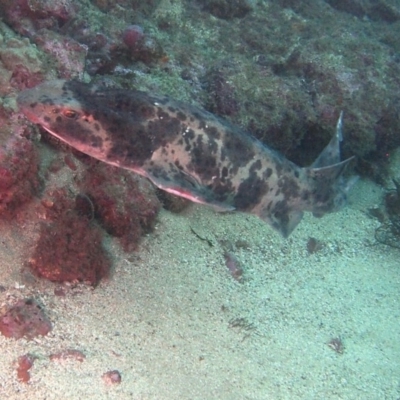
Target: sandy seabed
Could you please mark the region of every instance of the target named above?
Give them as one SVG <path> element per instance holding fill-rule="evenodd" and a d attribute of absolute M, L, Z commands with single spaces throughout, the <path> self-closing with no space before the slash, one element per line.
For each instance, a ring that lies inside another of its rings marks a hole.
<path fill-rule="evenodd" d="M 5 289 L 0 294 L 2 308 L 18 299 L 33 296 L 42 303 L 53 324 L 53 330 L 45 337 L 30 341 L 9 339 L 0 335 L 0 399 L 205 399 L 226 400 L 247 399 L 400 399 L 400 250 L 375 243 L 374 233 L 379 223 L 367 215 L 366 209 L 378 205 L 381 194 L 379 187 L 360 181 L 353 192 L 349 206 L 340 212 L 317 219 L 307 215 L 289 239 L 283 239 L 257 217 L 239 213 L 216 214 L 208 208 L 194 205 L 178 216 L 162 210 L 154 232 L 145 237 L 138 252 L 130 254 L 123 253 L 115 240 L 107 243 L 115 265 L 112 276 L 93 289 L 83 285 L 67 288 L 67 296 L 55 296 L 55 284 L 34 279 L 21 272 L 29 249 L 29 227 L 17 226 L 1 227 L 0 258 L 0 283 Z M 36 356 L 28 384 L 17 381 L 15 360 L 27 352 Z M 235 280 L 225 265 L 223 245 L 230 244 L 244 271 L 242 284 Z M 66 349 L 80 350 L 87 357 L 82 361 L 71 359 L 53 362 L 48 356 Z M 123 378 L 119 385 L 106 385 L 101 376 L 109 370 L 118 370 Z M 307 242 L 311 236 L 323 242 L 323 248 L 312 255 L 307 250 Z M 327 345 L 333 338 L 341 338 L 345 347 L 341 355 Z"/>

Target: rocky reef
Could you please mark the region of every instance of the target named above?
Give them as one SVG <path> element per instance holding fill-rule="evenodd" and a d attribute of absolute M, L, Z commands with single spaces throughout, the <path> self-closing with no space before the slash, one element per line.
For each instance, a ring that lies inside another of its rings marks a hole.
<path fill-rule="evenodd" d="M 202 106 L 244 128 L 300 165 L 309 165 L 329 140 L 340 110 L 344 111 L 345 133 L 344 156 L 357 155 L 357 174 L 367 175 L 379 182 L 385 182 L 389 156 L 399 145 L 400 118 L 398 114 L 400 65 L 398 36 L 400 28 L 400 10 L 396 1 L 352 2 L 320 2 L 309 4 L 283 0 L 277 2 L 241 0 L 230 2 L 222 0 L 192 1 L 157 0 L 143 3 L 138 1 L 12 0 L 1 2 L 0 9 L 4 18 L 0 25 L 0 144 L 0 219 L 24 219 L 24 207 L 34 207 L 28 218 L 37 218 L 37 238 L 28 264 L 40 276 L 56 281 L 83 281 L 96 285 L 103 276 L 107 276 L 112 263 L 103 244 L 106 237 L 117 237 L 125 252 L 136 250 L 142 234 L 151 230 L 161 203 L 154 189 L 148 182 L 125 171 L 102 165 L 69 149 L 21 118 L 15 104 L 15 95 L 22 89 L 32 87 L 43 80 L 57 78 L 92 80 L 101 85 L 140 89 L 160 93 Z M 48 243 L 55 238 L 69 251 L 45 254 Z M 87 266 L 87 272 L 69 267 L 80 252 L 79 245 L 86 258 L 80 263 Z M 46 269 L 50 259 L 56 261 L 57 268 L 50 272 Z M 160 200 L 166 205 L 172 202 L 163 195 Z"/>

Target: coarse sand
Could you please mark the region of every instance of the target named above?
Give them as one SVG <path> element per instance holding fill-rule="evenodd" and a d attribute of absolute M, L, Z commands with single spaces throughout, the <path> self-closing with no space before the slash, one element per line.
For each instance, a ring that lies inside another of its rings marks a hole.
<path fill-rule="evenodd" d="M 400 398 L 400 250 L 376 243 L 373 235 L 380 222 L 368 216 L 367 209 L 379 205 L 382 190 L 371 183 L 358 181 L 347 207 L 340 212 L 317 219 L 307 214 L 289 239 L 283 239 L 267 225 L 254 216 L 238 213 L 216 214 L 210 208 L 194 205 L 179 215 L 161 211 L 154 232 L 143 238 L 139 251 L 128 254 L 121 251 L 117 241 L 108 238 L 106 245 L 113 259 L 114 269 L 111 276 L 94 289 L 82 284 L 62 286 L 65 296 L 53 294 L 60 285 L 34 278 L 25 267 L 31 248 L 33 227 L 17 223 L 0 226 L 0 305 L 2 309 L 22 298 L 33 297 L 41 303 L 53 324 L 53 330 L 45 337 L 30 341 L 9 339 L 0 335 L 0 399 L 33 399 L 37 400 L 98 399 L 232 400 L 241 399 L 383 399 L 394 400 Z M 28 353 L 36 357 L 28 384 L 17 381 L 15 362 L 18 357 Z M 243 267 L 243 283 L 234 279 L 225 264 L 224 254 L 227 247 Z M 72 358 L 51 360 L 49 356 L 68 349 L 79 350 L 86 356 L 83 360 Z M 122 379 L 120 384 L 107 385 L 101 375 L 110 370 L 119 370 Z M 321 243 L 321 248 L 310 254 L 306 245 L 311 236 Z M 340 340 L 345 348 L 341 353 L 328 345 L 331 340 Z"/>

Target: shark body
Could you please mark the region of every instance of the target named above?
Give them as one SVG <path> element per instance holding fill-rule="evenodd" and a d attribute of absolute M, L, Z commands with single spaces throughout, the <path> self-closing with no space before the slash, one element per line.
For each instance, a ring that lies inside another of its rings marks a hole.
<path fill-rule="evenodd" d="M 342 117 L 340 116 L 333 138 L 314 163 L 309 168 L 300 168 L 277 152 L 269 148 L 242 130 L 204 110 L 162 96 L 158 96 L 135 90 L 111 89 L 98 87 L 77 81 L 54 80 L 46 82 L 20 93 L 17 100 L 21 110 L 29 120 L 40 125 L 50 133 L 78 150 L 106 163 L 130 170 L 148 178 L 159 188 L 192 201 L 213 206 L 216 210 L 225 211 L 237 210 L 257 215 L 286 237 L 290 234 L 300 221 L 305 210 L 311 212 L 318 217 L 337 210 L 346 202 L 346 196 L 349 186 L 341 175 L 351 158 L 341 162 L 339 145 L 342 138 Z"/>

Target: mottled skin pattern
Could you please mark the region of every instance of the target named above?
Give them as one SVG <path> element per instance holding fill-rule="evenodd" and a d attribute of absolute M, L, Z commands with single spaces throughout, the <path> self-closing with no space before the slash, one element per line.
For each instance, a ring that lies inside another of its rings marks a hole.
<path fill-rule="evenodd" d="M 319 216 L 337 209 L 343 204 L 347 189 L 343 187 L 340 176 L 348 161 L 340 162 L 339 143 L 341 139 L 339 129 L 333 139 L 311 168 L 300 168 L 276 152 L 268 148 L 241 130 L 205 111 L 161 96 L 154 96 L 143 92 L 96 87 L 76 81 L 57 80 L 44 83 L 34 88 L 20 93 L 18 103 L 22 112 L 33 122 L 39 124 L 55 136 L 77 149 L 104 162 L 134 171 L 148 178 L 157 186 L 167 191 L 200 203 L 212 205 L 219 210 L 238 210 L 253 213 L 265 220 L 287 237 L 302 218 L 302 211 L 310 211 Z"/>

